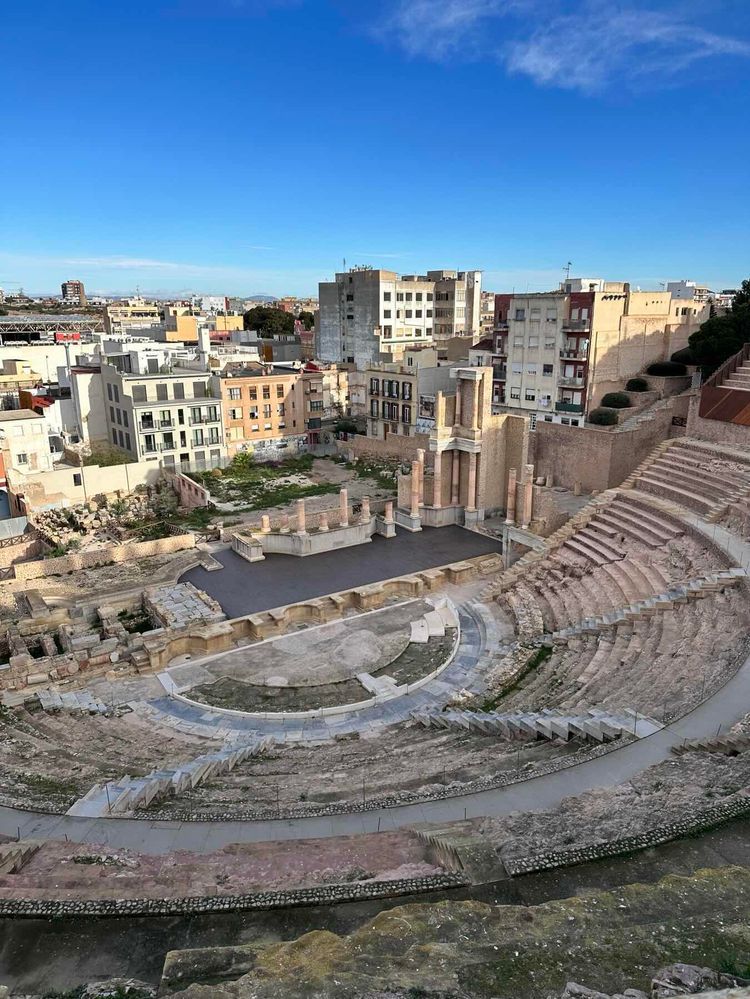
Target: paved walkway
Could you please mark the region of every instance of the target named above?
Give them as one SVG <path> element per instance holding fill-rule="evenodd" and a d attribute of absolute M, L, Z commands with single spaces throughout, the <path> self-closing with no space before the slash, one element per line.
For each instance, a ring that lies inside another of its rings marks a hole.
<path fill-rule="evenodd" d="M 416 572 L 486 554 L 498 554 L 500 547 L 498 540 L 455 526 L 437 529 L 427 528 L 415 534 L 399 529 L 395 539 L 387 539 L 375 534 L 371 543 L 303 558 L 283 555 L 267 555 L 264 561 L 251 564 L 230 550 L 219 551 L 214 556 L 225 568 L 220 571 L 209 572 L 200 566 L 180 576 L 180 582 L 190 581 L 216 599 L 230 619 Z"/>

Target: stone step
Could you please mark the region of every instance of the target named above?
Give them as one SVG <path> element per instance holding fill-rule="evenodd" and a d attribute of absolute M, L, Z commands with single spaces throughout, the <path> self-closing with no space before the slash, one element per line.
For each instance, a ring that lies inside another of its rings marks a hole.
<path fill-rule="evenodd" d="M 671 484 L 668 476 L 652 475 L 650 468 L 648 473 L 639 477 L 636 483 L 636 488 L 641 489 L 645 492 L 653 492 L 660 496 L 666 496 L 689 508 L 697 508 L 699 512 L 710 513 L 714 512 L 719 505 L 696 493 Z"/>
<path fill-rule="evenodd" d="M 509 740 L 526 739 L 558 740 L 567 741 L 577 738 L 596 743 L 608 742 L 626 735 L 647 736 L 662 727 L 654 720 L 627 710 L 619 714 L 592 708 L 584 713 L 566 713 L 562 711 L 546 709 L 538 712 L 476 712 L 466 711 L 414 712 L 412 719 L 426 728 L 452 729 L 478 732 L 482 734 L 495 735 Z"/>

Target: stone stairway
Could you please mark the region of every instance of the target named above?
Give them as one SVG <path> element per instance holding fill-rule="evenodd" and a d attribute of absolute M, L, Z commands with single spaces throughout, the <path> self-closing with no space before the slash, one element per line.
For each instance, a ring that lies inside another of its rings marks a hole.
<path fill-rule="evenodd" d="M 750 360 L 745 360 L 742 365 L 735 369 L 735 371 L 722 381 L 720 387 L 724 388 L 728 388 L 750 392 Z"/>
<path fill-rule="evenodd" d="M 617 426 L 617 431 L 630 430 L 635 429 L 648 422 L 653 422 L 657 413 L 666 409 L 671 409 L 673 405 L 672 397 L 656 402 L 650 406 L 628 418 Z"/>
<path fill-rule="evenodd" d="M 444 637 L 447 629 L 456 629 L 459 625 L 458 617 L 450 601 L 443 599 L 432 601 L 435 609 L 425 613 L 422 617 L 412 622 L 410 626 L 410 642 L 418 644 L 426 644 L 432 637 Z"/>
<path fill-rule="evenodd" d="M 734 586 L 747 577 L 747 570 L 740 568 L 731 568 L 713 573 L 671 588 L 667 591 L 633 603 L 617 611 L 597 617 L 587 618 L 572 626 L 552 633 L 552 639 L 560 641 L 586 634 L 596 634 L 606 629 L 616 628 L 620 624 L 643 619 L 669 609 L 674 603 L 686 603 L 691 600 L 700 599 L 725 588 Z"/>
<path fill-rule="evenodd" d="M 539 712 L 480 712 L 464 711 L 416 712 L 412 714 L 412 719 L 427 728 L 462 730 L 497 736 L 509 740 L 556 740 L 569 741 L 576 738 L 595 743 L 608 742 L 626 735 L 647 736 L 660 729 L 661 725 L 649 718 L 627 710 L 616 714 L 596 709 L 590 709 L 582 714 L 573 714 L 551 709 L 545 709 Z"/>
<path fill-rule="evenodd" d="M 119 780 L 95 785 L 67 811 L 69 815 L 95 817 L 111 814 L 126 814 L 147 806 L 156 799 L 176 794 L 205 782 L 215 775 L 232 770 L 237 764 L 266 751 L 274 742 L 269 738 L 242 746 L 234 746 L 201 756 L 186 763 L 152 772 L 141 779 L 126 776 Z"/>
<path fill-rule="evenodd" d="M 51 713 L 60 713 L 102 715 L 109 713 L 110 709 L 101 701 L 86 690 L 60 693 L 53 689 L 48 689 L 37 692 L 37 700 L 42 710 Z"/>
<path fill-rule="evenodd" d="M 750 734 L 728 734 L 724 736 L 717 736 L 713 738 L 688 740 L 672 748 L 672 752 L 677 755 L 688 752 L 697 751 L 729 755 L 737 755 L 750 750 Z"/>
<path fill-rule="evenodd" d="M 0 875 L 17 873 L 21 870 L 32 856 L 39 850 L 42 845 L 41 841 L 29 840 L 21 840 L 0 844 Z"/>

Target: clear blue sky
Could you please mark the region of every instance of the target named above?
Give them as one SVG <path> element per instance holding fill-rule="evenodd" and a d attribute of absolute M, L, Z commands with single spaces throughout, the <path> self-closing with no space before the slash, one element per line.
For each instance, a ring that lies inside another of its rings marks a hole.
<path fill-rule="evenodd" d="M 312 293 L 347 260 L 411 273 L 429 267 L 481 268 L 493 290 L 551 288 L 570 259 L 574 274 L 629 280 L 647 286 L 684 276 L 729 288 L 750 274 L 750 5 L 744 0 L 621 1 L 588 0 L 133 0 L 9 0 L 4 9 L 0 88 L 2 131 L 0 166 L 0 287 L 54 292 L 63 278 L 82 278 L 90 291 L 176 293 Z"/>

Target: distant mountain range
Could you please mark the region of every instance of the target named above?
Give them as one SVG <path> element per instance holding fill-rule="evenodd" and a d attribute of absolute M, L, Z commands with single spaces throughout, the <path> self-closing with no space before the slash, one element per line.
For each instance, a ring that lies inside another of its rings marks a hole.
<path fill-rule="evenodd" d="M 268 302 L 277 301 L 277 296 L 271 295 L 264 293 L 255 293 L 242 296 L 238 296 L 249 300 L 260 301 L 264 301 Z"/>

